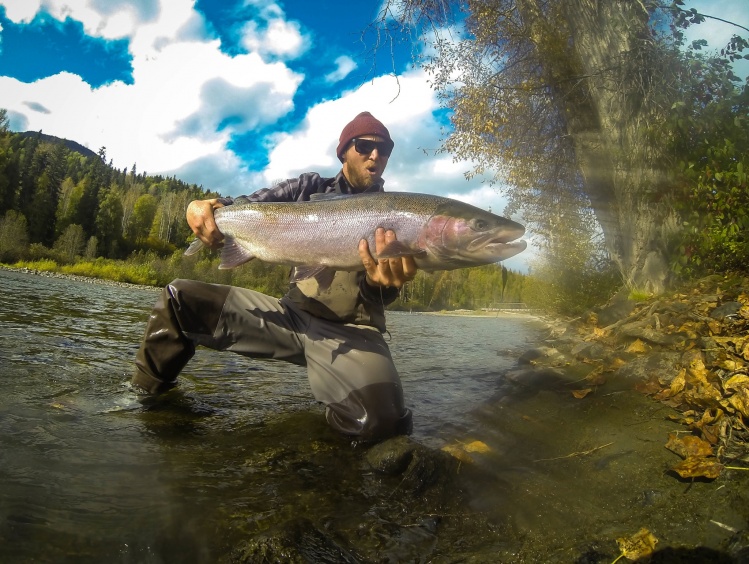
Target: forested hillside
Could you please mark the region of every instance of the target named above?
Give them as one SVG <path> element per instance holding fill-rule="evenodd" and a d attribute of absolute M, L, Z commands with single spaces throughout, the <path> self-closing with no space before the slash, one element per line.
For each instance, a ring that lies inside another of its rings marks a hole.
<path fill-rule="evenodd" d="M 217 257 L 212 253 L 203 253 L 196 257 L 184 257 L 183 253 L 192 234 L 183 217 L 189 201 L 221 195 L 175 178 L 138 172 L 136 163 L 129 169 L 120 170 L 108 163 L 105 148 L 87 156 L 70 149 L 70 142 L 39 134 L 8 132 L 5 111 L 0 109 L 0 263 L 143 284 L 162 285 L 177 277 L 250 287 L 280 297 L 288 285 L 288 268 L 254 261 L 236 269 L 219 271 Z M 422 273 L 407 287 L 394 307 L 421 310 L 495 307 L 502 302 L 523 302 L 525 276 L 492 265 L 468 270 L 430 274 Z"/>

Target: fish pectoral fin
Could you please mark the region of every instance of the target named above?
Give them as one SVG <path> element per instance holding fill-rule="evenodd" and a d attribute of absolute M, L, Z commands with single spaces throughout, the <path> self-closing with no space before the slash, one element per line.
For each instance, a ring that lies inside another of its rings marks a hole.
<path fill-rule="evenodd" d="M 293 270 L 290 278 L 291 282 L 297 282 L 311 278 L 314 278 L 317 282 L 320 289 L 325 290 L 329 288 L 332 283 L 336 271 L 332 268 L 321 265 L 304 265 L 300 266 L 296 266 Z"/>
<path fill-rule="evenodd" d="M 397 240 L 395 240 L 388 244 L 377 254 L 377 258 L 385 258 L 383 259 L 397 258 L 411 256 L 415 258 L 422 258 L 426 257 L 427 253 L 424 249 L 414 249 L 409 247 L 405 244 Z"/>
<path fill-rule="evenodd" d="M 201 250 L 205 246 L 200 239 L 195 239 L 189 246 L 184 253 L 185 256 L 191 256 L 195 254 Z"/>
<path fill-rule="evenodd" d="M 255 256 L 248 250 L 240 246 L 234 238 L 230 236 L 226 236 L 224 240 L 224 244 L 221 250 L 221 261 L 218 269 L 229 269 L 234 268 L 255 258 Z"/>

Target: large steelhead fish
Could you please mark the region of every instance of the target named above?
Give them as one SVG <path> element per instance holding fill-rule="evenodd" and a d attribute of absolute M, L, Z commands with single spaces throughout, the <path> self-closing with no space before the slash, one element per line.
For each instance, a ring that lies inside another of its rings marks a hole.
<path fill-rule="evenodd" d="M 426 271 L 448 270 L 494 263 L 515 255 L 526 248 L 526 241 L 516 240 L 524 234 L 525 228 L 518 223 L 456 200 L 427 194 L 386 192 L 347 195 L 333 194 L 320 194 L 305 202 L 260 202 L 236 203 L 214 210 L 216 225 L 225 237 L 219 269 L 233 268 L 255 258 L 269 262 L 297 267 L 291 279 L 296 281 L 318 275 L 324 270 L 363 270 L 358 251 L 359 240 L 367 238 L 372 255 L 377 259 L 413 256 L 418 267 Z M 379 227 L 394 230 L 397 240 L 385 247 L 379 254 L 375 254 L 374 231 Z M 202 243 L 196 239 L 184 254 L 192 255 L 202 248 Z"/>

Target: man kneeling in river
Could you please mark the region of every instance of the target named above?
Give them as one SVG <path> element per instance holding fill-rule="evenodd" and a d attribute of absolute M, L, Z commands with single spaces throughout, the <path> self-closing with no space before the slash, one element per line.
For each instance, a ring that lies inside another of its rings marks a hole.
<path fill-rule="evenodd" d="M 251 357 L 284 360 L 307 367 L 309 381 L 315 398 L 325 404 L 327 422 L 340 432 L 366 440 L 376 440 L 411 432 L 411 412 L 405 407 L 400 379 L 382 334 L 385 330 L 384 307 L 397 298 L 400 287 L 416 275 L 416 265 L 412 257 L 375 261 L 365 239 L 358 245 L 363 268 L 357 272 L 338 271 L 329 287 L 321 288 L 313 277 L 293 284 L 281 300 L 248 289 L 210 284 L 189 280 L 175 280 L 165 287 L 149 318 L 144 337 L 136 357 L 136 370 L 131 382 L 137 394 L 146 396 L 159 394 L 173 387 L 180 372 L 194 354 L 197 345 L 234 352 Z M 337 156 L 344 165 L 336 177 L 324 178 L 315 173 L 307 173 L 242 198 L 257 202 L 308 201 L 314 193 L 354 193 L 383 191 L 382 175 L 394 145 L 386 127 L 368 112 L 362 112 L 346 125 L 340 135 Z M 213 210 L 234 203 L 230 198 L 191 201 L 187 211 L 188 224 L 203 243 L 214 248 L 219 246 L 223 237 L 214 223 Z M 397 238 L 395 232 L 378 229 L 375 235 L 376 252 Z"/>

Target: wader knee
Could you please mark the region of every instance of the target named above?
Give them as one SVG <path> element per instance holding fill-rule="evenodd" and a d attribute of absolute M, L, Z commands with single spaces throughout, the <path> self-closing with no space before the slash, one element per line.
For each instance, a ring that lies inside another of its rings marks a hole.
<path fill-rule="evenodd" d="M 343 401 L 328 404 L 326 408 L 326 417 L 329 424 L 335 429 L 345 434 L 356 436 L 368 441 L 376 441 L 399 435 L 406 435 L 412 432 L 412 412 L 404 406 L 402 391 L 399 385 L 394 383 L 377 383 L 352 391 Z"/>

